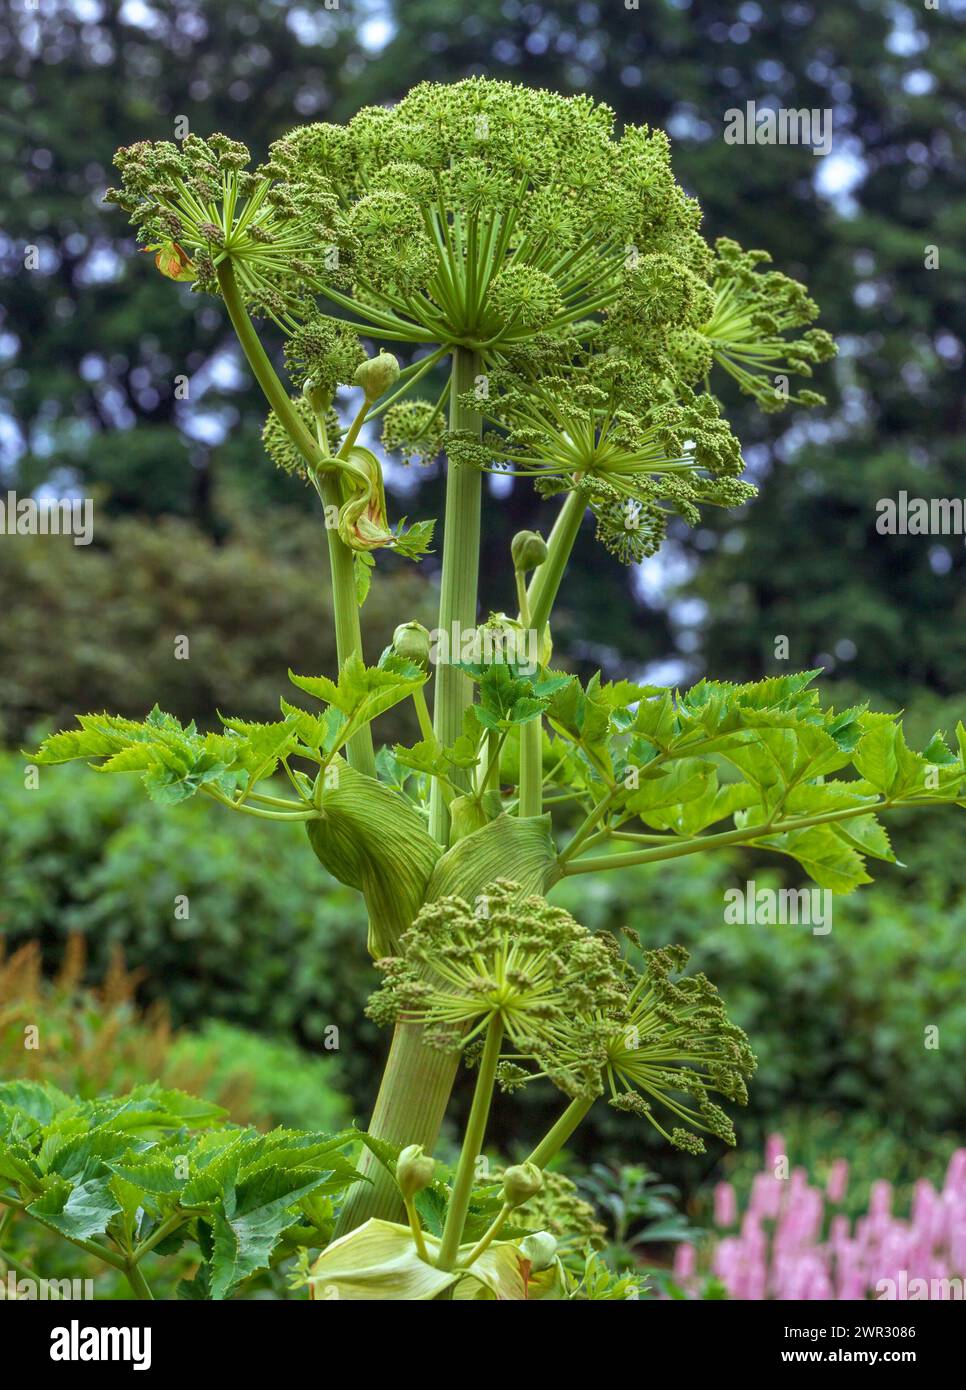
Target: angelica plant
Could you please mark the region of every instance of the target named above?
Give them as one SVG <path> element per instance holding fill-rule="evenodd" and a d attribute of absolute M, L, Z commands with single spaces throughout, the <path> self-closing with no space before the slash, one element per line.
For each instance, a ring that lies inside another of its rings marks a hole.
<path fill-rule="evenodd" d="M 566 1268 L 548 1231 L 534 1232 L 522 1215 L 546 1197 L 545 1171 L 595 1103 L 610 1104 L 688 1152 L 735 1140 L 727 1105 L 742 1103 L 755 1058 L 708 979 L 684 974 L 684 953 L 650 941 L 639 973 L 620 949 L 547 901 L 559 880 L 746 845 L 790 857 L 820 886 L 845 894 L 868 880 L 868 862 L 895 858 L 879 815 L 900 808 L 964 804 L 966 729 L 912 751 L 895 716 L 824 707 L 810 671 L 743 685 L 705 680 L 686 692 L 594 677 L 585 684 L 553 665 L 553 611 L 575 539 L 588 514 L 605 552 L 629 565 L 657 551 L 673 517 L 694 526 L 706 506 L 735 507 L 751 500 L 739 444 L 712 389 L 723 372 L 766 411 L 822 403 L 816 392 L 789 387 L 835 354 L 805 289 L 732 241 L 705 242 L 699 206 L 674 180 L 666 135 L 641 125 L 616 133 L 612 111 L 591 100 L 476 79 L 416 88 L 394 108 L 366 108 L 345 125 L 308 124 L 276 141 L 262 165 L 226 135 L 134 144 L 117 153 L 122 185 L 108 196 L 128 214 L 161 274 L 221 300 L 269 409 L 263 438 L 269 458 L 319 495 L 331 568 L 338 671 L 291 676 L 300 702 L 281 699 L 279 720 L 262 726 L 231 717 L 221 732 L 202 732 L 156 709 L 141 724 L 99 713 L 44 741 L 38 763 L 88 759 L 104 772 L 139 772 L 150 796 L 172 804 L 199 794 L 238 814 L 306 826 L 309 845 L 328 874 L 359 891 L 369 913 L 369 948 L 385 979 L 369 1011 L 394 1031 L 357 1181 L 345 1190 L 332 1241 L 302 1273 L 314 1294 L 358 1298 L 622 1297 L 594 1255 Z M 384 550 L 417 562 L 433 543 L 434 522 L 390 518 L 375 432 L 384 452 L 421 464 L 446 459 L 438 628 L 432 634 L 402 612 L 391 647 L 366 665 L 360 614 Z M 492 612 L 477 582 L 484 473 L 530 480 L 555 513 L 547 533 L 521 532 L 507 558 L 519 611 Z M 496 1085 L 557 1087 L 559 1119 L 497 1183 L 477 1178 Z M 453 1174 L 431 1161 L 459 1064 L 474 1071 L 474 1099 Z M 417 743 L 376 750 L 372 726 L 389 708 L 410 700 L 420 729 Z"/>

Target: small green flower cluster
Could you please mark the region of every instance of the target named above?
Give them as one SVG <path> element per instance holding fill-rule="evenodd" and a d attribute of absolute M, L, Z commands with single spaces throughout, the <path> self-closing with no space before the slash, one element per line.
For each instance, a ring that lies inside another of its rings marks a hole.
<path fill-rule="evenodd" d="M 732 1147 L 735 1143 L 734 1126 L 725 1111 L 710 1098 L 714 1092 L 741 1106 L 748 1102 L 745 1078 L 753 1074 L 757 1064 L 744 1032 L 730 1021 L 716 988 L 703 974 L 680 976 L 688 961 L 688 952 L 680 945 L 644 952 L 644 968 L 630 991 L 626 1025 L 609 1033 L 605 1045 L 605 1070 L 612 1106 L 645 1116 L 673 1145 L 692 1153 L 704 1153 L 704 1143 L 695 1130 L 710 1133 Z M 651 1101 L 656 1101 L 684 1121 L 668 1133 L 653 1113 Z M 695 1102 L 695 1108 L 676 1098 L 680 1092 Z M 641 945 L 635 934 L 630 935 L 636 946 Z"/>
<path fill-rule="evenodd" d="M 182 143 L 142 141 L 119 150 L 114 159 L 122 177 L 122 188 L 109 190 L 104 199 L 126 210 L 146 248 L 158 251 L 158 267 L 172 278 L 194 280 L 198 289 L 217 293 L 216 267 L 226 258 L 231 261 L 250 308 L 288 324 L 313 311 L 313 298 L 335 239 L 334 221 L 339 204 L 317 177 L 308 177 L 292 188 L 273 183 L 261 169 L 249 173 L 250 151 L 243 145 L 217 132 L 206 139 L 190 134 Z"/>
<path fill-rule="evenodd" d="M 574 1183 L 562 1173 L 544 1170 L 542 1187 L 517 1214 L 517 1223 L 531 1230 L 548 1232 L 561 1243 L 578 1250 L 590 1248 L 601 1250 L 606 1242 L 606 1228 L 597 1218 L 594 1207 L 581 1198 Z"/>
<path fill-rule="evenodd" d="M 525 897 L 517 885 L 499 880 L 482 895 L 476 911 L 460 898 L 447 897 L 424 907 L 402 939 L 400 955 L 377 962 L 386 982 L 368 1004 L 367 1014 L 383 1026 L 405 1019 L 423 1023 L 427 1042 L 477 1059 L 482 1035 L 497 1017 L 513 1049 L 503 1054 L 497 1077 L 502 1088 L 510 1092 L 543 1076 L 572 1098 L 592 1098 L 608 1092 L 612 1106 L 644 1116 L 674 1146 L 697 1153 L 705 1149 L 699 1131 L 734 1145 L 734 1125 L 712 1097 L 715 1093 L 742 1105 L 748 1100 L 744 1080 L 756 1064 L 744 1033 L 729 1021 L 721 999 L 705 975 L 682 976 L 688 955 L 680 946 L 646 952 L 640 975 L 620 956 L 612 936 L 591 933 L 568 914 L 536 896 Z M 669 1131 L 652 1113 L 654 1100 L 682 1122 Z"/>
<path fill-rule="evenodd" d="M 795 373 L 810 378 L 815 365 L 833 358 L 837 350 L 833 338 L 823 330 L 809 327 L 799 338 L 789 339 L 782 335 L 813 322 L 820 311 L 801 283 L 777 271 L 758 273 L 758 267 L 771 261 L 769 253 L 760 250 L 744 251 L 736 241 L 723 237 L 716 242 L 717 260 L 714 268 L 715 310 L 701 330 L 714 358 L 766 412 L 777 412 L 790 403 L 809 406 L 825 404 L 823 396 L 805 389 L 794 396 L 776 386 L 775 374 Z M 685 341 L 680 345 L 685 358 L 695 351 Z"/>
<path fill-rule="evenodd" d="M 384 412 L 381 441 L 387 452 L 398 453 L 405 464 L 416 463 L 429 465 L 438 457 L 443 447 L 446 427 L 441 405 L 417 398 L 398 401 Z"/>

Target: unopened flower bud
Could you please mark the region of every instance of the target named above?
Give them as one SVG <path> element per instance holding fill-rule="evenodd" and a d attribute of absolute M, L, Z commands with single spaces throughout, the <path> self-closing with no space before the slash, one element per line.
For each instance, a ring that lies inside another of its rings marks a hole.
<path fill-rule="evenodd" d="M 546 560 L 548 552 L 547 544 L 539 533 L 527 529 L 514 534 L 511 544 L 511 551 L 514 567 L 517 571 L 524 572 L 535 569 Z"/>
<path fill-rule="evenodd" d="M 308 377 L 303 384 L 302 393 L 303 397 L 316 415 L 320 415 L 329 409 L 332 402 L 332 392 L 322 387 L 313 377 Z"/>
<path fill-rule="evenodd" d="M 395 627 L 392 643 L 394 652 L 400 657 L 424 668 L 428 668 L 431 642 L 429 630 L 417 621 L 411 621 Z"/>
<path fill-rule="evenodd" d="M 357 368 L 354 377 L 355 384 L 363 388 L 367 399 L 375 400 L 393 385 L 399 377 L 400 369 L 396 357 L 390 353 L 382 352 L 375 357 L 364 362 Z"/>
<path fill-rule="evenodd" d="M 503 1175 L 504 1202 L 511 1207 L 519 1207 L 543 1187 L 542 1171 L 530 1161 L 506 1169 Z"/>
<path fill-rule="evenodd" d="M 524 1258 L 530 1262 L 532 1272 L 537 1273 L 550 1267 L 556 1258 L 557 1246 L 557 1240 L 552 1234 L 546 1231 L 539 1231 L 525 1237 L 520 1243 L 520 1251 Z"/>
<path fill-rule="evenodd" d="M 435 1159 L 425 1155 L 422 1145 L 412 1144 L 402 1150 L 397 1160 L 396 1171 L 396 1182 L 405 1201 L 409 1201 L 432 1183 L 435 1164 Z"/>

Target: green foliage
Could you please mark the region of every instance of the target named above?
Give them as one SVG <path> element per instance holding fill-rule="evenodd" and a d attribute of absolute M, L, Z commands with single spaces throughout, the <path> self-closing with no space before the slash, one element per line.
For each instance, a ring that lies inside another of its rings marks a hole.
<path fill-rule="evenodd" d="M 278 1128 L 267 1135 L 221 1124 L 222 1112 L 181 1092 L 164 1090 L 156 1083 L 139 1087 L 120 1099 L 73 1100 L 49 1084 L 8 1082 L 0 1084 L 0 1204 L 10 1205 L 125 1274 L 136 1297 L 148 1296 L 142 1260 L 153 1251 L 156 1257 L 179 1250 L 186 1241 L 197 1245 L 197 1272 L 182 1296 L 221 1299 L 285 1252 L 282 1239 L 290 1232 L 289 1247 L 324 1243 L 333 1199 L 360 1177 L 342 1151 L 353 1138 L 351 1130 L 332 1137 Z"/>
<path fill-rule="evenodd" d="M 410 695 L 426 681 L 425 673 L 390 655 L 380 667 L 368 669 L 355 654 L 342 667 L 337 684 L 324 677 L 289 676 L 294 685 L 330 705 L 321 718 L 282 702 L 283 720 L 265 724 L 221 717 L 227 731 L 224 735 L 200 734 L 193 721 L 186 726 L 156 707 L 140 722 L 106 714 L 77 716 L 82 729 L 50 735 L 32 757 L 39 766 L 88 759 L 101 772 L 142 772 L 141 780 L 152 800 L 172 805 L 205 790 L 230 808 L 249 809 L 262 816 L 276 816 L 276 812 L 244 806 L 248 799 L 287 809 L 286 819 L 317 819 L 311 782 L 288 767 L 288 759 L 298 757 L 319 765 L 318 792 L 323 791 L 325 772 L 333 758 L 360 729 Z M 253 791 L 260 782 L 274 776 L 281 763 L 291 777 L 300 801 L 287 802 Z"/>
<path fill-rule="evenodd" d="M 693 1240 L 697 1232 L 678 1208 L 679 1194 L 672 1185 L 659 1182 L 656 1174 L 641 1165 L 627 1165 L 615 1170 L 597 1162 L 580 1178 L 578 1190 L 598 1210 L 606 1225 L 607 1243 L 603 1250 L 609 1262 L 619 1270 L 634 1269 L 642 1249 Z"/>
<path fill-rule="evenodd" d="M 593 684 L 583 693 L 574 680 L 547 710 L 551 726 L 573 743 L 586 760 L 577 775 L 594 803 L 587 820 L 560 858 L 566 872 L 651 862 L 734 843 L 749 843 L 794 858 L 818 885 L 843 894 L 868 881 L 866 859 L 894 860 L 890 842 L 875 813 L 908 806 L 964 804 L 964 734 L 957 727 L 958 756 L 936 732 L 920 754 L 909 749 L 898 718 L 856 707 L 839 712 L 821 707 L 819 693 L 810 687 L 815 671 L 742 685 L 703 681 L 682 695 L 639 691 L 644 697 L 635 708 L 617 703 L 613 692 Z M 660 835 L 632 833 L 625 838 L 650 847 L 626 854 L 583 861 L 577 857 L 595 825 L 594 841 L 608 834 L 625 835 L 623 826 L 636 819 Z M 732 819 L 735 829 L 704 835 L 716 823 Z"/>

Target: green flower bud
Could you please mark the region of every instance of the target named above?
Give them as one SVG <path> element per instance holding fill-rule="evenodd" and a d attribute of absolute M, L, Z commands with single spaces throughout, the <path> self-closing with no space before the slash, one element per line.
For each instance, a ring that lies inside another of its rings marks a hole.
<path fill-rule="evenodd" d="M 314 378 L 308 377 L 303 384 L 302 393 L 304 399 L 308 403 L 315 415 L 325 414 L 332 402 L 332 391 L 322 386 Z"/>
<path fill-rule="evenodd" d="M 405 1201 L 409 1201 L 432 1183 L 435 1164 L 435 1160 L 431 1157 L 424 1155 L 423 1145 L 413 1144 L 404 1148 L 399 1154 L 396 1167 L 396 1182 Z"/>
<path fill-rule="evenodd" d="M 392 644 L 395 653 L 400 657 L 424 668 L 428 668 L 430 648 L 430 632 L 418 621 L 410 621 L 396 627 L 393 635 Z"/>
<path fill-rule="evenodd" d="M 538 568 L 546 560 L 548 552 L 547 544 L 539 533 L 523 529 L 514 536 L 511 543 L 511 553 L 515 570 L 525 572 Z"/>
<path fill-rule="evenodd" d="M 518 1207 L 539 1192 L 543 1185 L 543 1176 L 541 1171 L 534 1163 L 526 1162 L 506 1169 L 503 1175 L 504 1200 L 507 1206 Z"/>
<path fill-rule="evenodd" d="M 368 400 L 376 400 L 398 380 L 400 369 L 396 357 L 389 353 L 383 352 L 364 362 L 357 368 L 353 378 L 356 385 L 362 387 Z"/>
<path fill-rule="evenodd" d="M 552 1265 L 556 1257 L 557 1247 L 557 1241 L 553 1235 L 546 1231 L 538 1231 L 524 1238 L 520 1243 L 519 1249 L 524 1258 L 530 1262 L 532 1272 L 536 1273 L 548 1268 Z"/>

